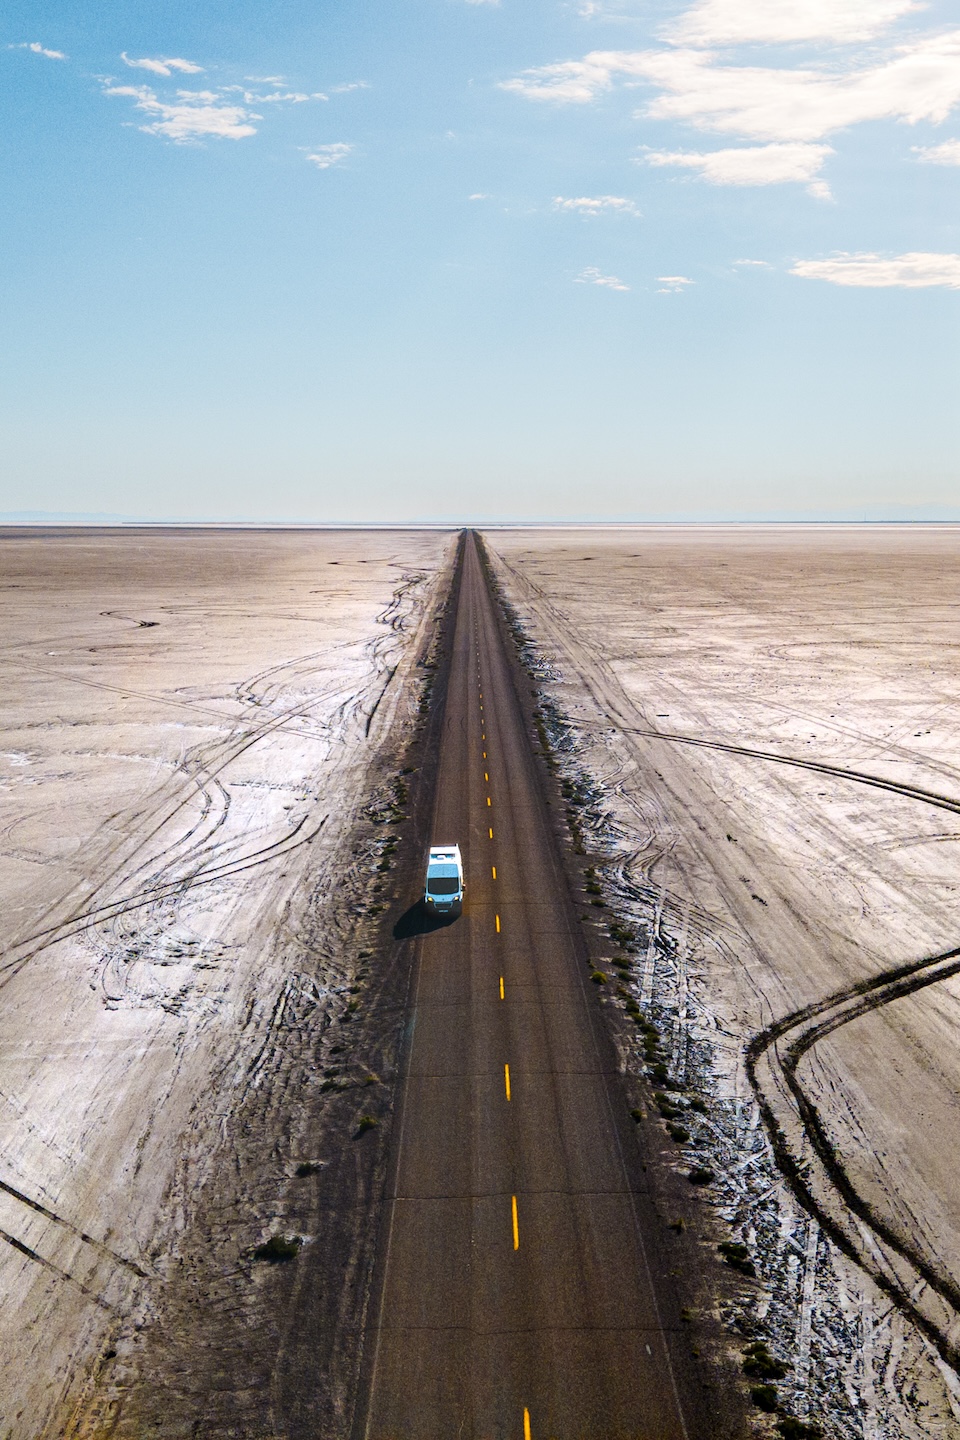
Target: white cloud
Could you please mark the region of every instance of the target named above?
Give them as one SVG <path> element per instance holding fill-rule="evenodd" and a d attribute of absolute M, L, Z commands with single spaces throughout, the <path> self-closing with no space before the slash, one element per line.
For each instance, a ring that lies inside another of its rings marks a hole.
<path fill-rule="evenodd" d="M 174 72 L 193 74 L 203 73 L 203 67 L 193 62 L 180 58 L 159 57 L 155 58 L 130 58 L 125 52 L 121 52 L 121 58 L 128 67 L 141 69 L 149 71 L 160 76 L 168 77 Z"/>
<path fill-rule="evenodd" d="M 315 147 L 308 152 L 306 159 L 320 169 L 327 169 L 342 163 L 353 150 L 354 145 L 343 142 L 337 142 Z"/>
<path fill-rule="evenodd" d="M 618 277 L 605 275 L 595 267 L 586 267 L 575 279 L 575 283 L 592 284 L 620 291 L 627 291 L 631 288 L 621 281 Z"/>
<path fill-rule="evenodd" d="M 953 166 L 960 165 L 960 139 L 952 139 L 932 147 L 913 147 L 915 152 L 924 163 Z"/>
<path fill-rule="evenodd" d="M 357 90 L 370 88 L 369 82 L 363 81 L 340 84 L 336 86 L 332 87 L 331 93 L 339 94 L 348 93 Z"/>
<path fill-rule="evenodd" d="M 631 85 L 646 83 L 663 92 L 639 113 L 645 118 L 686 121 L 702 129 L 739 134 L 751 139 L 774 141 L 815 141 L 852 124 L 883 119 L 942 122 L 960 102 L 960 29 L 915 38 L 894 48 L 877 62 L 845 69 L 833 67 L 782 68 L 717 64 L 715 56 L 689 47 L 651 51 L 592 51 L 581 60 L 537 67 L 501 84 L 501 88 L 531 100 L 585 104 L 597 99 L 619 80 Z"/>
<path fill-rule="evenodd" d="M 553 199 L 554 208 L 563 211 L 578 213 L 584 215 L 595 216 L 605 212 L 612 212 L 639 216 L 640 212 L 633 201 L 623 197 L 605 195 L 596 197 L 565 198 L 558 196 Z"/>
<path fill-rule="evenodd" d="M 855 123 L 885 119 L 942 122 L 960 102 L 960 29 L 901 44 L 881 62 L 844 71 L 824 67 L 787 70 L 781 68 L 717 66 L 711 56 L 688 49 L 648 55 L 642 72 L 665 93 L 645 107 L 649 118 L 683 120 L 705 129 L 737 133 L 753 139 L 814 141 Z"/>
<path fill-rule="evenodd" d="M 719 185 L 758 186 L 791 182 L 805 184 L 820 198 L 829 198 L 829 190 L 825 183 L 816 179 L 826 157 L 834 153 L 830 146 L 802 143 L 789 143 L 725 149 L 709 152 L 649 152 L 643 157 L 649 165 L 660 167 L 676 167 L 696 170 L 709 183 Z"/>
<path fill-rule="evenodd" d="M 138 109 L 154 117 L 149 123 L 140 127 L 146 133 L 162 135 L 178 143 L 188 143 L 209 137 L 235 140 L 256 134 L 256 127 L 249 122 L 263 118 L 235 104 L 224 103 L 221 97 L 211 90 L 194 92 L 179 90 L 173 103 L 161 101 L 148 86 L 107 86 L 104 91 L 106 95 L 132 98 Z"/>
<path fill-rule="evenodd" d="M 677 276 L 661 276 L 657 277 L 658 283 L 661 287 L 657 293 L 682 293 L 684 288 L 695 283 L 691 278 L 679 275 Z"/>
<path fill-rule="evenodd" d="M 66 61 L 69 57 L 63 52 L 45 47 L 37 41 L 8 44 L 7 49 L 22 49 L 55 60 Z"/>
<path fill-rule="evenodd" d="M 621 74 L 643 76 L 648 61 L 655 52 L 639 52 L 593 51 L 579 61 L 568 61 L 527 69 L 518 77 L 500 83 L 499 88 L 531 100 L 542 100 L 563 103 L 588 103 L 612 88 L 614 76 Z"/>
<path fill-rule="evenodd" d="M 674 43 L 708 47 L 749 43 L 788 43 L 802 41 L 823 41 L 838 44 L 859 42 L 875 37 L 899 18 L 923 7 L 912 0 L 698 0 L 680 19 L 665 29 L 665 38 Z"/>
<path fill-rule="evenodd" d="M 476 192 L 468 196 L 469 201 L 482 201 L 492 198 L 488 193 L 480 192 Z"/>
<path fill-rule="evenodd" d="M 773 267 L 768 262 L 754 259 L 745 258 L 739 259 L 732 262 L 734 266 L 741 266 L 758 267 L 770 269 Z"/>
<path fill-rule="evenodd" d="M 910 288 L 945 287 L 960 290 L 960 254 L 912 252 L 894 257 L 884 257 L 874 253 L 842 253 L 825 260 L 802 260 L 795 263 L 789 273 L 805 278 L 821 279 L 837 285 L 879 288 L 897 287 Z"/>

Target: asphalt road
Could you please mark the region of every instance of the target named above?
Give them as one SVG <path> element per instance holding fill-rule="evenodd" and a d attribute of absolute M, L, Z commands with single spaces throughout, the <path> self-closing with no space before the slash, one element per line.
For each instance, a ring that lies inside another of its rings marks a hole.
<path fill-rule="evenodd" d="M 596 1029 L 597 996 L 591 986 L 534 755 L 494 609 L 472 537 L 467 537 L 442 740 L 433 843 L 460 842 L 468 887 L 463 917 L 418 938 L 414 995 L 382 1248 L 380 1293 L 368 1336 L 367 1392 L 355 1434 L 373 1440 L 670 1440 L 687 1435 L 637 1216 L 642 1173 L 617 1105 L 611 1058 Z"/>

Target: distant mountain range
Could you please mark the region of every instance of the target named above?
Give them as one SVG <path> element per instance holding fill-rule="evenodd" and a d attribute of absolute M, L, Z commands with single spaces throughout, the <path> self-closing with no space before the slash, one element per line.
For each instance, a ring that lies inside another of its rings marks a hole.
<path fill-rule="evenodd" d="M 960 524 L 960 505 L 922 504 L 917 505 L 876 505 L 832 511 L 821 510 L 687 511 L 639 514 L 603 518 L 591 516 L 544 519 L 506 519 L 491 516 L 472 519 L 468 517 L 421 518 L 380 522 L 362 521 L 351 522 L 295 519 L 253 520 L 234 517 L 176 518 L 157 519 L 105 512 L 0 511 L 0 526 L 183 526 L 233 526 L 245 528 L 298 527 L 311 528 L 399 528 L 424 525 L 454 528 L 463 525 L 520 527 L 560 525 L 568 526 L 658 524 Z"/>

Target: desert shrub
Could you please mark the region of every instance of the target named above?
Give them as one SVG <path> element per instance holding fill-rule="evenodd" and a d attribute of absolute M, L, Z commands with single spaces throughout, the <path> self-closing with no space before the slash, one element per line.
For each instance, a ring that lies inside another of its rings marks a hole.
<path fill-rule="evenodd" d="M 679 1143 L 686 1143 L 690 1138 L 690 1134 L 683 1126 L 671 1123 L 667 1127 L 668 1132 L 675 1141 Z"/>
<path fill-rule="evenodd" d="M 753 1262 L 750 1257 L 747 1247 L 743 1243 L 726 1241 L 719 1244 L 718 1249 L 726 1264 L 744 1274 L 753 1277 L 756 1273 Z M 778 1376 L 769 1375 L 764 1371 L 750 1371 L 744 1366 L 746 1373 L 759 1375 L 763 1378 L 781 1378 Z"/>
<path fill-rule="evenodd" d="M 775 1413 L 778 1407 L 778 1393 L 776 1387 L 770 1383 L 752 1387 L 750 1391 L 750 1397 L 753 1404 L 766 1413 Z"/>
<path fill-rule="evenodd" d="M 687 1177 L 690 1183 L 699 1186 L 703 1186 L 712 1183 L 715 1178 L 714 1172 L 707 1167 L 700 1166 L 692 1168 Z"/>
<path fill-rule="evenodd" d="M 592 982 L 598 985 L 605 984 L 607 980 L 607 975 L 598 969 L 593 971 L 590 977 Z"/>
<path fill-rule="evenodd" d="M 782 1379 L 788 1372 L 790 1367 L 770 1354 L 766 1341 L 756 1341 L 745 1350 L 743 1372 L 750 1377 L 768 1381 Z"/>
<path fill-rule="evenodd" d="M 300 1236 L 285 1236 L 276 1234 L 269 1237 L 267 1241 L 256 1247 L 253 1253 L 256 1260 L 265 1261 L 271 1263 L 283 1263 L 295 1259 L 302 1247 L 303 1241 Z"/>
<path fill-rule="evenodd" d="M 803 1422 L 792 1416 L 784 1416 L 778 1423 L 776 1427 L 777 1433 L 785 1440 L 819 1440 L 822 1435 L 822 1429 L 814 1423 Z"/>

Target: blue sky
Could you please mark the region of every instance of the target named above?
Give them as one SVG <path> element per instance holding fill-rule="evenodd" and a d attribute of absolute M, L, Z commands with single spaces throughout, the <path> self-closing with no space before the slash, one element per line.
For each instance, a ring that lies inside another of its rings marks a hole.
<path fill-rule="evenodd" d="M 878 507 L 959 506 L 957 381 L 960 376 L 960 27 L 944 0 L 698 0 L 686 5 L 657 0 L 416 0 L 390 9 L 361 0 L 156 4 L 10 1 L 0 32 L 2 399 L 2 511 L 111 512 L 148 517 L 345 520 L 585 518 L 875 512 Z"/>

